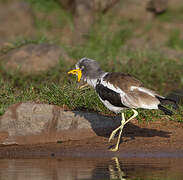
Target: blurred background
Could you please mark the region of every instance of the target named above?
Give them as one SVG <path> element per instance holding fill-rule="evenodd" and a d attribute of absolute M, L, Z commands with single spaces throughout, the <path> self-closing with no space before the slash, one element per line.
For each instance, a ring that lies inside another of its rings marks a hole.
<path fill-rule="evenodd" d="M 112 113 L 105 109 L 96 96 L 93 90 L 82 92 L 76 89 L 75 77 L 68 77 L 67 72 L 80 58 L 85 57 L 96 59 L 105 71 L 117 71 L 129 73 L 141 80 L 146 86 L 159 92 L 164 96 L 175 90 L 180 96 L 182 92 L 183 76 L 183 0 L 0 0 L 0 107 L 0 114 L 3 114 L 9 105 L 19 102 L 26 101 L 33 101 L 58 105 L 71 109 L 87 110 L 105 113 Z"/>

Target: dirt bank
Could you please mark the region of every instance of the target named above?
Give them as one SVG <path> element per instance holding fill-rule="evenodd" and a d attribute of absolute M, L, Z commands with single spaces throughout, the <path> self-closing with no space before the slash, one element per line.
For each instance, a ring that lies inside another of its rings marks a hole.
<path fill-rule="evenodd" d="M 116 143 L 116 138 L 110 143 L 108 143 L 108 137 L 103 137 L 99 136 L 78 141 L 67 141 L 63 142 L 42 144 L 30 145 L 22 145 L 0 146 L 0 158 L 49 158 L 67 156 L 96 156 L 112 156 L 116 155 L 121 156 L 139 156 L 143 154 L 143 156 L 166 156 L 164 155 L 170 156 L 174 154 L 174 156 L 181 156 L 183 153 L 183 124 L 167 120 L 151 122 L 138 122 L 135 120 L 131 123 L 130 123 L 125 127 L 123 136 L 119 151 L 117 152 L 111 152 L 107 149 Z"/>

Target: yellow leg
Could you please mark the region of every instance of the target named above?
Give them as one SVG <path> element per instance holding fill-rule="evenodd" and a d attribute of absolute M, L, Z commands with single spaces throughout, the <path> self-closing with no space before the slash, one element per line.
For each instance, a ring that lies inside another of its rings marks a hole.
<path fill-rule="evenodd" d="M 136 110 L 132 109 L 133 113 L 134 112 L 133 116 L 129 118 L 129 119 L 125 121 L 124 113 L 122 111 L 122 118 L 121 125 L 111 133 L 109 140 L 109 141 L 114 138 L 115 135 L 118 130 L 120 130 L 118 137 L 118 138 L 115 148 L 111 148 L 110 151 L 117 151 L 119 149 L 119 145 L 121 137 L 121 136 L 123 129 L 124 125 L 127 124 L 127 123 L 138 115 L 138 112 Z"/>
<path fill-rule="evenodd" d="M 130 117 L 126 122 L 125 120 L 125 124 L 126 124 L 131 120 L 135 118 L 137 115 L 138 117 L 138 112 L 136 110 L 132 109 L 132 110 L 134 113 L 132 117 Z"/>
<path fill-rule="evenodd" d="M 121 125 L 119 127 L 112 131 L 111 135 L 110 136 L 108 141 L 110 142 L 114 137 L 118 130 L 121 129 L 122 124 L 126 121 L 125 120 L 124 114 L 125 113 L 121 112 L 122 120 L 121 121 Z"/>
<path fill-rule="evenodd" d="M 118 137 L 118 138 L 115 148 L 111 148 L 110 151 L 117 151 L 119 149 L 119 145 L 122 132 L 125 122 L 125 119 L 123 111 L 122 114 L 121 126 L 120 126 L 115 130 L 111 133 L 113 133 L 113 137 L 114 137 L 117 131 L 120 130 Z"/>
<path fill-rule="evenodd" d="M 115 166 L 111 165 L 113 164 L 109 165 L 109 169 L 110 179 L 115 179 L 126 180 L 126 178 L 122 178 L 127 175 L 121 170 L 119 161 L 117 157 L 113 157 L 112 160 L 114 160 L 115 164 Z"/>
<path fill-rule="evenodd" d="M 124 125 L 134 118 L 138 115 L 138 112 L 136 110 L 132 109 L 132 110 L 134 113 L 134 115 L 126 121 L 125 122 L 125 117 L 123 121 L 123 116 L 122 119 L 121 124 L 125 123 L 124 124 Z M 109 138 L 109 142 L 113 139 L 118 130 L 121 129 L 121 126 L 120 126 L 114 130 L 113 131 L 110 136 Z"/>

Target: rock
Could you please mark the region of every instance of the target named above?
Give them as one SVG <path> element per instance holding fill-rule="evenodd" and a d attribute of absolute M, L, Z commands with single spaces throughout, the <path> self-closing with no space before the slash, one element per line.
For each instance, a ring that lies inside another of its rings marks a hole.
<path fill-rule="evenodd" d="M 134 21 L 139 20 L 145 23 L 146 23 L 152 20 L 153 17 L 151 13 L 146 10 L 147 2 L 148 1 L 142 0 L 124 0 L 121 5 L 122 6 L 116 6 L 115 11 L 120 13 L 118 13 L 118 16 L 124 19 L 129 19 L 130 21 Z"/>
<path fill-rule="evenodd" d="M 183 5 L 183 1 L 181 0 L 168 0 L 168 8 L 170 9 L 174 9 L 175 10 L 180 9 Z"/>
<path fill-rule="evenodd" d="M 23 36 L 31 36 L 29 35 L 33 34 L 33 23 L 34 25 L 33 19 L 33 15 L 30 7 L 28 3 L 24 2 L 20 2 L 12 1 L 11 3 L 5 2 L 7 3 L 2 3 L 1 1 L 0 8 L 0 38 L 1 36 L 0 43 L 0 47 L 2 46 L 8 41 L 14 40 L 18 36 L 22 37 Z"/>
<path fill-rule="evenodd" d="M 159 14 L 165 12 L 168 7 L 168 0 L 151 0 L 147 5 L 147 10 L 154 12 L 155 14 Z"/>
<path fill-rule="evenodd" d="M 105 12 L 116 4 L 119 0 L 94 0 L 94 8 L 96 11 Z"/>
<path fill-rule="evenodd" d="M 76 0 L 76 4 L 75 8 L 74 19 L 75 31 L 77 36 L 74 37 L 74 43 L 80 41 L 81 43 L 84 34 L 85 36 L 88 33 L 91 26 L 94 23 L 95 19 L 95 13 L 93 9 L 93 5 L 92 1 L 88 0 L 85 0 L 85 3 L 84 0 Z"/>
<path fill-rule="evenodd" d="M 57 0 L 61 5 L 63 8 L 68 10 L 73 13 L 74 13 L 75 5 L 75 0 Z"/>
<path fill-rule="evenodd" d="M 22 103 L 11 105 L 4 115 L 0 119 L 0 143 L 5 145 L 10 144 L 26 144 L 43 143 L 64 141 L 71 140 L 80 140 L 86 138 L 97 136 L 104 136 L 109 133 L 120 124 L 119 117 L 108 117 L 104 116 L 94 113 L 75 111 L 64 111 L 62 108 L 55 105 L 42 104 L 38 104 L 31 102 Z"/>
<path fill-rule="evenodd" d="M 2 57 L 0 58 L 3 60 L 2 63 L 6 70 L 9 71 L 9 69 L 16 71 L 20 71 L 20 72 L 29 74 L 33 73 L 37 73 L 41 72 L 46 71 L 50 68 L 51 68 L 57 65 L 59 61 L 59 59 L 61 56 L 64 60 L 69 61 L 71 60 L 63 49 L 55 45 L 45 44 L 41 44 L 37 45 L 33 44 L 29 44 L 16 49 L 12 50 Z"/>
<path fill-rule="evenodd" d="M 72 13 L 74 17 L 74 24 L 75 28 L 74 32 L 72 36 L 73 42 L 74 44 L 83 41 L 83 36 L 87 34 L 88 33 L 90 29 L 92 24 L 95 22 L 96 16 L 96 12 L 105 12 L 109 9 L 120 0 L 58 0 L 58 2 L 60 2 L 62 6 L 72 12 Z"/>
<path fill-rule="evenodd" d="M 97 11 L 101 12 L 105 12 L 113 6 L 118 0 L 76 0 L 75 12 L 74 18 L 75 30 L 77 33 L 77 35 L 75 39 L 74 38 L 75 42 L 78 42 L 78 38 L 82 43 L 82 37 L 88 33 L 91 27 L 94 23 L 96 19 L 96 13 Z"/>
<path fill-rule="evenodd" d="M 104 12 L 110 8 L 120 0 L 57 0 L 62 6 L 64 8 L 71 11 L 73 13 L 75 13 L 77 11 L 77 7 L 80 6 L 84 6 L 88 8 L 88 9 L 92 9 L 93 11 L 97 11 Z"/>

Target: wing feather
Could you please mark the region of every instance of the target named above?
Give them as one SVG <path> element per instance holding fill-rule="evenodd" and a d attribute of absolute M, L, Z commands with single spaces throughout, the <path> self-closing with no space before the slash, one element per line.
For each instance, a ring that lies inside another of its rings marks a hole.
<path fill-rule="evenodd" d="M 108 87 L 110 89 L 120 94 L 121 98 L 121 101 L 124 106 L 131 108 L 135 108 L 154 109 L 158 109 L 158 104 L 160 104 L 160 102 L 157 96 L 160 97 L 164 98 L 156 93 L 155 91 L 145 88 L 141 82 L 132 76 L 128 74 L 113 72 L 112 73 L 108 73 L 107 75 L 103 77 L 102 81 L 103 85 Z"/>
<path fill-rule="evenodd" d="M 139 87 L 142 86 L 142 83 L 138 80 L 132 76 L 131 75 L 117 72 L 111 72 L 113 73 L 109 73 L 102 79 L 108 83 L 112 84 L 114 87 L 119 88 L 123 91 L 126 92 L 130 91 L 130 87 L 133 86 Z"/>

